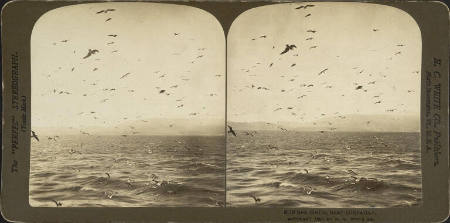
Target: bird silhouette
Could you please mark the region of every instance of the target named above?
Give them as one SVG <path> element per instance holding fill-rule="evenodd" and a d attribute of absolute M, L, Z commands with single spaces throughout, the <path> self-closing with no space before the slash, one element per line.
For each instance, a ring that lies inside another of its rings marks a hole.
<path fill-rule="evenodd" d="M 52 200 L 56 205 L 58 207 L 62 206 L 62 203 L 53 199 Z"/>
<path fill-rule="evenodd" d="M 310 29 L 305 32 L 317 33 L 316 32 L 316 30 L 312 30 Z"/>
<path fill-rule="evenodd" d="M 324 73 L 329 69 L 327 68 L 325 69 L 321 71 L 320 71 L 318 75 L 324 74 Z"/>
<path fill-rule="evenodd" d="M 130 73 L 129 72 L 120 77 L 120 79 L 122 79 L 128 76 Z"/>
<path fill-rule="evenodd" d="M 311 16 L 310 12 L 309 14 L 305 15 L 305 17 L 307 17 Z"/>
<path fill-rule="evenodd" d="M 32 132 L 31 138 L 35 138 L 38 142 L 39 140 L 39 139 L 35 132 L 34 131 L 30 131 Z"/>
<path fill-rule="evenodd" d="M 229 127 L 228 133 L 230 133 L 234 135 L 236 138 L 237 135 L 231 126 L 227 125 L 228 129 Z"/>
<path fill-rule="evenodd" d="M 119 35 L 115 34 L 111 34 L 107 36 L 113 37 L 117 37 Z"/>
<path fill-rule="evenodd" d="M 290 44 L 286 44 L 286 46 L 284 50 L 280 53 L 280 55 L 284 54 L 291 50 L 294 50 L 292 49 L 297 48 L 294 44 L 288 45 Z"/>
<path fill-rule="evenodd" d="M 358 90 L 363 88 L 364 87 L 360 85 L 355 88 L 357 90 Z"/>
<path fill-rule="evenodd" d="M 261 201 L 261 199 L 256 197 L 255 195 L 250 195 L 250 197 L 252 197 L 254 199 L 255 203 L 256 204 Z"/>
<path fill-rule="evenodd" d="M 91 56 L 92 55 L 93 55 L 99 52 L 97 49 L 88 49 L 88 51 L 87 55 L 82 58 L 85 59 Z"/>
<path fill-rule="evenodd" d="M 312 40 L 313 38 L 314 37 L 310 37 L 306 39 L 304 40 Z"/>
<path fill-rule="evenodd" d="M 107 22 L 111 20 L 113 18 L 109 18 L 104 21 Z"/>
<path fill-rule="evenodd" d="M 105 9 L 107 10 L 102 10 L 97 12 L 96 14 L 106 13 L 111 12 L 116 10 L 114 9 Z"/>

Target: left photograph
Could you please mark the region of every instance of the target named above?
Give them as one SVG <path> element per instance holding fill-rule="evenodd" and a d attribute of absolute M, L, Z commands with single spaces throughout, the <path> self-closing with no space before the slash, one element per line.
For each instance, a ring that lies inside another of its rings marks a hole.
<path fill-rule="evenodd" d="M 223 29 L 214 16 L 202 10 L 187 6 L 157 3 L 89 3 L 58 8 L 48 12 L 39 18 L 33 29 L 31 41 L 31 146 L 29 188 L 29 204 L 34 207 L 184 207 L 224 207 L 225 195 L 225 39 Z"/>

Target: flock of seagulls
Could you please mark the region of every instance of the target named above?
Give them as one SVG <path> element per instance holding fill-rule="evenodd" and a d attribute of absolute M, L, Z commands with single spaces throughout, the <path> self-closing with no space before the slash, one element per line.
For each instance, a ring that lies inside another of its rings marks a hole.
<path fill-rule="evenodd" d="M 90 96 L 98 98 L 104 95 L 104 97 L 97 99 L 98 105 L 103 107 L 116 102 L 115 96 L 126 92 L 132 95 L 131 97 L 136 96 L 138 90 L 129 85 L 122 87 L 118 87 L 123 81 L 133 81 L 141 75 L 149 75 L 153 74 L 155 80 L 157 80 L 156 94 L 157 96 L 153 98 L 166 96 L 167 103 L 174 104 L 174 110 L 179 114 L 183 114 L 187 117 L 199 116 L 201 114 L 209 115 L 204 104 L 203 107 L 193 104 L 186 100 L 187 95 L 184 92 L 186 88 L 192 88 L 190 81 L 196 73 L 191 71 L 197 70 L 197 66 L 201 65 L 208 55 L 208 49 L 203 46 L 193 48 L 193 52 L 176 52 L 177 48 L 172 55 L 180 55 L 186 58 L 191 57 L 190 64 L 200 64 L 198 65 L 189 65 L 185 67 L 185 73 L 181 74 L 177 72 L 172 73 L 161 69 L 151 71 L 146 74 L 141 74 L 131 70 L 127 72 L 117 74 L 113 72 L 108 76 L 113 79 L 117 77 L 118 81 L 112 84 L 111 81 L 103 80 L 88 81 L 76 72 L 85 72 L 85 67 L 79 67 L 79 65 L 74 65 L 69 68 L 70 72 L 63 75 L 79 75 L 82 80 L 82 84 L 86 85 L 86 92 L 78 92 L 73 89 L 53 89 L 53 95 L 60 96 L 82 96 L 89 100 Z M 122 41 L 121 34 L 110 31 L 106 31 L 103 35 L 107 37 L 105 43 L 108 48 L 100 47 L 98 48 L 90 46 L 80 57 L 79 63 L 85 66 L 92 66 L 90 69 L 91 77 L 102 71 L 103 66 L 96 64 L 99 61 L 107 60 L 109 55 L 113 53 L 120 56 L 120 45 Z M 100 111 L 86 111 L 78 113 L 81 119 L 93 119 L 97 123 L 107 124 L 113 121 L 104 119 Z M 94 17 L 99 16 L 100 21 L 106 17 L 101 16 L 106 14 L 110 17 L 105 22 L 114 20 L 117 10 L 113 8 L 106 9 L 95 11 Z M 171 38 L 175 41 L 196 40 L 180 32 L 168 32 L 166 38 Z M 56 47 L 70 48 L 71 39 L 63 39 L 59 43 L 55 42 L 52 44 Z M 128 117 L 124 115 L 123 120 L 139 120 L 143 122 L 149 122 L 142 118 L 132 117 Z M 214 97 L 218 96 L 218 92 L 213 89 L 206 93 L 205 96 Z M 211 73 L 210 76 L 215 79 L 224 77 L 224 74 Z M 75 53 L 85 51 L 82 49 L 69 49 Z M 48 79 L 52 79 L 54 74 L 46 74 Z M 79 132 L 84 135 L 93 135 L 85 131 Z M 147 97 L 143 97 L 141 101 L 147 101 Z M 63 70 L 63 67 L 58 67 L 57 71 Z M 134 133 L 124 133 L 124 135 L 130 135 Z M 257 38 L 265 38 L 265 36 L 261 36 Z M 137 62 L 141 59 L 137 57 Z M 119 123 L 110 123 L 116 125 Z"/>
<path fill-rule="evenodd" d="M 321 91 L 324 95 L 335 93 L 323 90 L 320 88 L 338 90 L 343 89 L 329 83 L 325 80 L 321 82 L 322 77 L 332 76 L 337 72 L 341 74 L 342 70 L 336 70 L 325 61 L 321 69 L 317 71 L 316 77 L 309 81 L 300 77 L 305 75 L 300 71 L 296 72 L 288 68 L 301 67 L 300 63 L 308 56 L 308 50 L 314 50 L 321 46 L 313 40 L 319 39 L 320 30 L 308 26 L 303 32 L 307 35 L 304 42 L 285 43 L 278 57 L 278 61 L 283 60 L 288 60 L 292 61 L 285 67 L 279 62 L 271 60 L 267 61 L 268 73 L 255 68 L 262 64 L 261 58 L 255 64 L 240 68 L 241 74 L 249 77 L 247 82 L 243 82 L 245 86 L 235 86 L 238 92 L 242 92 L 247 89 L 254 90 L 263 90 L 267 92 L 266 94 L 276 94 L 277 88 L 284 85 L 279 82 L 286 82 L 291 88 L 282 88 L 278 91 L 284 93 L 284 97 L 294 97 L 298 101 L 286 103 L 299 103 L 282 106 L 277 106 L 273 108 L 272 112 L 277 112 L 276 116 L 283 115 L 283 111 L 288 112 L 284 114 L 296 117 L 300 120 L 304 121 L 306 117 L 311 120 L 311 115 L 301 111 L 301 108 L 307 106 L 304 100 L 309 98 L 314 92 Z M 352 68 L 356 73 L 358 82 L 353 83 L 353 93 L 351 89 L 346 89 L 349 93 L 340 95 L 343 101 L 347 96 L 360 95 L 364 94 L 368 95 L 373 94 L 373 104 L 379 108 L 385 107 L 384 111 L 388 113 L 399 111 L 405 111 L 406 107 L 404 104 L 393 105 L 391 102 L 385 103 L 384 95 L 377 91 L 378 85 L 392 84 L 387 81 L 387 76 L 380 71 L 378 75 L 373 72 L 368 72 L 369 68 L 360 65 Z M 277 38 L 267 33 L 264 33 L 257 38 L 251 38 L 251 40 L 267 41 L 267 45 L 271 46 L 272 50 L 276 50 L 277 46 L 270 44 Z M 313 17 L 315 12 L 310 10 L 317 5 L 311 4 L 297 6 L 295 9 L 305 13 L 305 17 Z M 272 86 L 266 86 L 262 83 L 258 83 L 258 76 L 271 74 L 270 80 L 277 84 Z M 391 46 L 395 48 L 391 56 L 401 56 L 402 52 L 401 48 L 407 45 L 403 43 L 396 43 Z M 317 118 L 322 118 L 326 117 L 344 119 L 346 118 L 344 114 L 334 115 L 323 114 Z M 374 33 L 383 32 L 378 28 L 368 28 Z M 328 131 L 333 131 L 338 130 L 338 127 L 330 125 Z M 414 90 L 408 89 L 404 93 L 413 94 Z M 280 69 L 287 73 L 295 73 L 289 74 L 280 73 Z M 233 116 L 239 116 L 241 113 L 234 113 Z M 298 59 L 291 59 L 290 56 L 298 57 Z M 279 128 L 284 132 L 287 128 Z M 272 71 L 270 70 L 277 66 L 276 70 Z M 265 42 L 258 42 L 259 46 Z M 299 108 L 294 111 L 292 107 Z M 359 81 L 366 78 L 365 82 Z M 306 50 L 300 50 L 300 48 L 306 48 Z M 415 75 L 420 72 L 414 71 Z M 355 113 L 360 112 L 357 108 Z M 367 121 L 367 125 L 372 124 Z M 322 134 L 326 130 L 321 130 Z M 340 54 L 335 56 L 339 58 Z M 280 77 L 279 81 L 276 76 Z M 386 97 L 386 101 L 390 100 Z"/>

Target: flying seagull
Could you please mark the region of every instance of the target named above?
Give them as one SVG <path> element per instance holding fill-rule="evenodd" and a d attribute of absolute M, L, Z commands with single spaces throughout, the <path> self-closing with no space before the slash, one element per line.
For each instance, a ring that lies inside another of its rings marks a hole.
<path fill-rule="evenodd" d="M 35 132 L 34 131 L 30 131 L 32 132 L 32 136 L 30 137 L 37 139 L 35 140 L 39 141 L 39 139 Z"/>
<path fill-rule="evenodd" d="M 232 128 L 231 126 L 227 125 L 229 129 L 228 133 L 230 133 L 234 135 L 235 136 L 237 136 L 235 132 Z"/>
<path fill-rule="evenodd" d="M 105 13 L 112 12 L 110 11 L 115 11 L 115 9 L 105 9 L 107 10 L 102 10 L 97 12 L 96 14 Z"/>
<path fill-rule="evenodd" d="M 256 197 L 255 195 L 250 195 L 251 198 L 252 196 L 253 200 L 254 198 L 255 204 L 261 201 L 261 199 Z"/>
<path fill-rule="evenodd" d="M 85 57 L 82 58 L 85 59 L 96 53 L 100 52 L 99 51 L 95 49 L 88 49 L 88 51 L 89 51 Z"/>
<path fill-rule="evenodd" d="M 56 205 L 58 207 L 62 206 L 62 203 L 53 199 L 52 200 Z"/>
<path fill-rule="evenodd" d="M 290 50 L 294 50 L 292 49 L 297 48 L 293 43 L 292 45 L 286 44 L 286 46 L 284 50 L 279 54 L 281 55 L 286 53 Z"/>
<path fill-rule="evenodd" d="M 329 69 L 327 68 L 325 69 L 321 71 L 320 71 L 318 75 L 324 74 L 324 73 Z"/>
<path fill-rule="evenodd" d="M 120 77 L 120 79 L 122 79 L 129 75 L 130 73 L 129 72 Z"/>

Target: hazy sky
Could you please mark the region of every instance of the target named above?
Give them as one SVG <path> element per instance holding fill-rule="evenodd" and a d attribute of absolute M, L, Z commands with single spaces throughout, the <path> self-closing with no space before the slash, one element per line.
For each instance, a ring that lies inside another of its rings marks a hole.
<path fill-rule="evenodd" d="M 352 114 L 368 115 L 375 114 L 414 115 L 419 123 L 420 99 L 420 77 L 419 73 L 421 60 L 421 39 L 419 27 L 407 13 L 392 7 L 366 3 L 290 3 L 259 7 L 248 11 L 239 16 L 233 23 L 228 36 L 228 121 L 256 121 L 275 122 L 279 121 L 306 122 L 329 116 Z M 287 45 L 295 44 L 296 48 L 280 55 Z M 315 6 L 301 9 L 294 8 L 308 4 Z"/>
<path fill-rule="evenodd" d="M 201 10 L 192 7 L 153 3 L 93 3 L 65 7 L 50 11 L 41 17 L 37 22 L 32 33 L 31 44 L 32 86 L 32 127 L 67 127 L 82 128 L 86 126 L 116 126 L 123 122 L 156 118 L 214 120 L 215 124 L 225 122 L 225 37 L 221 26 L 213 16 Z M 90 49 L 95 49 L 99 52 L 84 59 Z M 115 11 L 99 12 L 106 9 L 115 9 Z"/>

